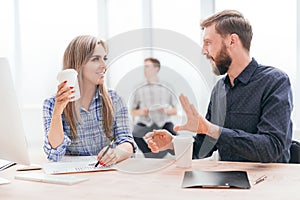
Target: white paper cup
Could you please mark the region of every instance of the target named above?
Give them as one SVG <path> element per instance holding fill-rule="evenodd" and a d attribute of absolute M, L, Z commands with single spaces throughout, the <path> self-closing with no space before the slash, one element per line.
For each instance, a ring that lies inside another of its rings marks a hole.
<path fill-rule="evenodd" d="M 75 93 L 68 97 L 70 98 L 74 96 L 76 97 L 70 101 L 73 101 L 78 100 L 80 97 L 80 93 L 78 81 L 77 76 L 78 74 L 76 70 L 72 69 L 66 69 L 58 73 L 57 77 L 57 81 L 58 79 L 59 83 L 61 83 L 65 81 L 67 81 L 67 86 L 69 87 L 73 86 L 74 88 Z"/>
<path fill-rule="evenodd" d="M 174 138 L 172 142 L 173 142 L 174 150 L 175 150 L 176 166 L 179 167 L 183 168 L 187 168 L 191 167 L 192 163 L 192 159 L 193 145 L 194 138 L 190 135 L 186 135 L 184 136 L 180 135 L 175 137 Z"/>

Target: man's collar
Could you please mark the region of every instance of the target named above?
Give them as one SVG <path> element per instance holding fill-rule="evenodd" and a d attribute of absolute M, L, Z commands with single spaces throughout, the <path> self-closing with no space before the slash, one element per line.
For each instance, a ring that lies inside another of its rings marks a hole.
<path fill-rule="evenodd" d="M 247 65 L 245 69 L 238 75 L 239 76 L 235 78 L 235 82 L 237 79 L 240 83 L 241 82 L 246 85 L 250 80 L 250 79 L 254 73 L 256 69 L 258 66 L 258 64 L 254 58 L 252 58 L 251 62 Z M 226 84 L 230 84 L 229 78 L 228 74 L 227 74 L 224 80 L 225 85 Z"/>

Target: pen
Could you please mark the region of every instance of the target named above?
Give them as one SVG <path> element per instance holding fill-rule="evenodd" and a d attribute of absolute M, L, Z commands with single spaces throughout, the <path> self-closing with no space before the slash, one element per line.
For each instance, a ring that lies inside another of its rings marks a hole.
<path fill-rule="evenodd" d="M 265 180 L 267 177 L 268 176 L 264 175 L 258 178 L 258 179 L 254 181 L 254 185 L 255 185 Z"/>
<path fill-rule="evenodd" d="M 113 138 L 110 143 L 107 147 L 102 155 L 98 161 L 95 165 L 94 167 L 97 167 L 99 164 L 101 159 L 105 156 L 109 149 L 110 148 L 111 148 L 114 142 L 114 138 Z"/>

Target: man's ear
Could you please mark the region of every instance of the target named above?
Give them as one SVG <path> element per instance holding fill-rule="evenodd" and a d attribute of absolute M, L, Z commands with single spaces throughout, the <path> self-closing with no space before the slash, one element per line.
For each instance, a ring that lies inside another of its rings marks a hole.
<path fill-rule="evenodd" d="M 238 44 L 240 40 L 238 35 L 234 33 L 230 35 L 230 46 L 234 45 L 234 46 Z"/>
<path fill-rule="evenodd" d="M 158 73 L 160 71 L 160 67 L 156 67 L 156 72 Z"/>

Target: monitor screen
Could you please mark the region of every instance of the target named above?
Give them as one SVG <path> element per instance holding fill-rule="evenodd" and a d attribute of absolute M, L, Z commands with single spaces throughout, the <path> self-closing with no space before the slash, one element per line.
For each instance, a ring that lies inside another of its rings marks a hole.
<path fill-rule="evenodd" d="M 30 164 L 29 160 L 29 156 L 27 148 L 27 144 L 22 122 L 20 109 L 19 107 L 15 89 L 9 64 L 7 58 L 0 58 L 0 113 L 0 159 L 3 159 L 15 162 L 21 164 L 26 165 Z"/>

